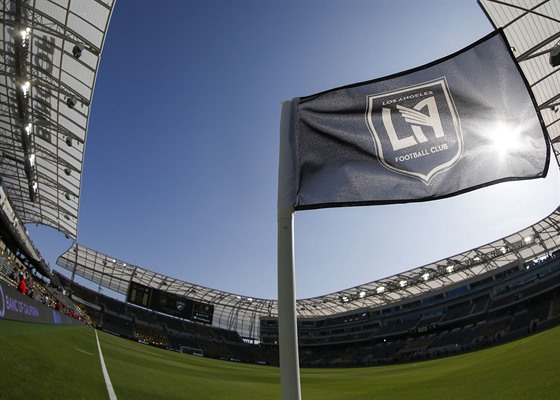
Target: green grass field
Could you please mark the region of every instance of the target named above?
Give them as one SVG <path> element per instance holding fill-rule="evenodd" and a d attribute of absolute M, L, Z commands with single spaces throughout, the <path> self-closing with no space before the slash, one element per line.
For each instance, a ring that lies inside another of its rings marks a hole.
<path fill-rule="evenodd" d="M 383 367 L 334 369 L 301 369 L 302 395 L 304 400 L 385 399 L 509 399 L 560 399 L 560 326 L 521 340 L 484 350 L 444 359 Z M 242 364 L 202 358 L 161 350 L 119 338 L 102 332 L 98 332 L 100 342 L 108 372 L 118 399 L 150 400 L 163 399 L 280 399 L 279 368 Z M 109 399 L 103 377 L 94 330 L 90 328 L 34 324 L 0 320 L 0 399 Z"/>

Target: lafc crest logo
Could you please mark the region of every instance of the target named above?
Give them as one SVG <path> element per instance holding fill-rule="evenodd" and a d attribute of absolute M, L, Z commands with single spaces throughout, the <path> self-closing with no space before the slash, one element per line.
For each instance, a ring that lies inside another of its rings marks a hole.
<path fill-rule="evenodd" d="M 177 310 L 182 311 L 185 307 L 186 303 L 182 301 L 178 301 L 177 300 L 176 305 Z"/>
<path fill-rule="evenodd" d="M 428 185 L 435 175 L 453 166 L 463 154 L 463 141 L 459 118 L 445 78 L 445 77 L 436 80 L 384 93 L 367 96 L 366 122 L 374 140 L 379 159 L 383 166 L 393 171 L 416 177 Z"/>

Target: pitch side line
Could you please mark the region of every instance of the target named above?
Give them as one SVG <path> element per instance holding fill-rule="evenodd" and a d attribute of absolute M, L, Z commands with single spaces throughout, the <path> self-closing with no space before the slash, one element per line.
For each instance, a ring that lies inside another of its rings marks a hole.
<path fill-rule="evenodd" d="M 100 345 L 96 329 L 95 332 L 101 366 L 106 385 L 110 400 L 117 400 L 117 398 L 115 393 L 105 364 L 104 359 Z"/>

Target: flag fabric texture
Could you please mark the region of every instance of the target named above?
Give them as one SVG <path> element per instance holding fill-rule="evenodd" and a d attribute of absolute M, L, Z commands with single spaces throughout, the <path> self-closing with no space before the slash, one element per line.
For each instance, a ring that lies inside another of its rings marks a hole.
<path fill-rule="evenodd" d="M 383 78 L 351 85 L 292 100 L 289 127 L 290 159 L 286 185 L 295 210 L 330 207 L 424 201 L 452 196 L 504 181 L 544 177 L 548 168 L 549 147 L 546 131 L 528 86 L 502 32 L 498 30 L 459 52 L 424 66 Z"/>

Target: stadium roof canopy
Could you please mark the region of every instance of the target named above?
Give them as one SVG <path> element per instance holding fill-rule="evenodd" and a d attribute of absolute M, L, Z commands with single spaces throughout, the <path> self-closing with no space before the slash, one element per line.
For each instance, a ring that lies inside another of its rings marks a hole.
<path fill-rule="evenodd" d="M 551 215 L 533 226 L 487 245 L 417 268 L 382 279 L 326 295 L 296 301 L 298 318 L 313 318 L 354 311 L 366 308 L 373 308 L 400 301 L 412 296 L 426 294 L 451 285 L 478 277 L 482 274 L 515 263 L 529 263 L 536 260 L 543 260 L 560 248 L 560 208 Z M 58 258 L 57 264 L 72 273 L 72 280 L 77 275 L 104 287 L 126 296 L 131 281 L 197 301 L 214 305 L 214 325 L 228 329 L 236 330 L 245 337 L 258 338 L 259 317 L 278 317 L 278 306 L 276 300 L 255 298 L 204 287 L 151 271 L 74 243 L 71 248 Z"/>
<path fill-rule="evenodd" d="M 108 25 L 115 0 L 94 0 L 82 1 L 60 0 L 0 0 L 2 8 L 2 30 L 0 34 L 1 57 L 0 76 L 0 174 L 12 206 L 22 223 L 39 223 L 55 228 L 69 237 L 76 238 L 83 162 L 87 127 L 96 75 Z"/>
<path fill-rule="evenodd" d="M 474 280 L 480 275 L 516 262 L 528 265 L 534 260 L 543 260 L 560 248 L 560 207 L 547 218 L 526 229 L 494 242 L 442 260 L 379 280 L 326 295 L 297 301 L 298 318 L 313 318 L 377 307 L 404 300 L 409 297 L 424 294 L 465 281 Z M 552 66 L 550 59 L 551 52 L 560 42 L 560 3 L 556 0 L 534 1 L 511 0 L 507 1 L 479 0 L 480 4 L 496 28 L 503 27 L 510 44 L 532 89 L 553 146 L 557 161 L 551 163 L 551 168 L 557 168 L 560 157 L 560 68 Z M 73 273 L 126 296 L 131 281 L 203 302 L 214 303 L 214 325 L 236 330 L 245 337 L 258 338 L 259 317 L 278 315 L 277 300 L 259 299 L 225 292 L 178 280 L 125 262 L 75 243 L 70 249 L 58 258 L 57 264 Z"/>

